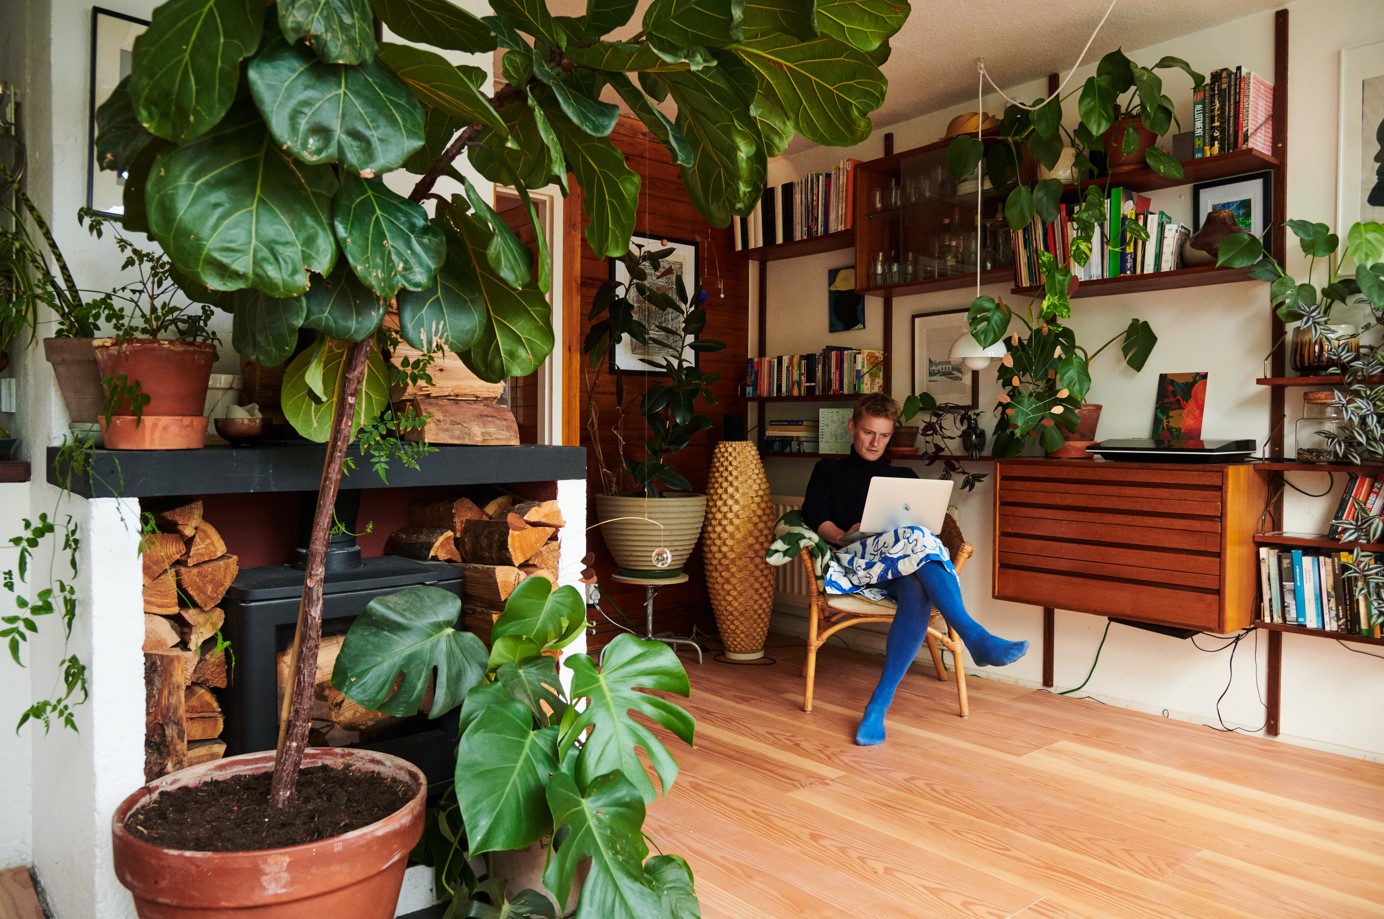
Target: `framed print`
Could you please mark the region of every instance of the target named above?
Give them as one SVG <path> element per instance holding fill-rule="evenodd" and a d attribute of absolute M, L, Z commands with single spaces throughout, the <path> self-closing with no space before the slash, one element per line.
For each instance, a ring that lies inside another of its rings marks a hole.
<path fill-rule="evenodd" d="M 96 112 L 122 79 L 130 73 L 134 39 L 148 27 L 147 21 L 95 6 L 93 10 L 91 56 L 90 119 L 87 206 L 101 214 L 118 219 L 123 213 L 124 173 L 99 170 L 96 158 Z"/>
<path fill-rule="evenodd" d="M 1360 220 L 1384 221 L 1384 41 L 1343 49 L 1341 53 L 1341 92 L 1337 229 L 1343 235 L 1352 224 Z"/>
<path fill-rule="evenodd" d="M 1201 229 L 1205 216 L 1213 210 L 1226 210 L 1232 213 L 1237 224 L 1257 237 L 1267 245 L 1265 231 L 1271 224 L 1271 172 L 1263 172 L 1250 175 L 1193 184 L 1193 233 Z"/>
<path fill-rule="evenodd" d="M 953 359 L 950 355 L 951 344 L 968 330 L 966 308 L 938 313 L 916 314 L 912 317 L 913 329 L 913 372 L 912 381 L 914 393 L 928 392 L 941 404 L 949 404 L 965 408 L 976 408 L 979 373 L 965 367 L 960 359 Z"/>
<path fill-rule="evenodd" d="M 640 252 L 673 249 L 672 253 L 662 261 L 659 273 L 647 283 L 657 291 L 665 291 L 676 298 L 677 281 L 680 277 L 689 297 L 693 296 L 698 283 L 697 243 L 682 240 L 649 237 L 636 233 L 631 240 L 631 247 Z M 643 345 L 624 335 L 614 348 L 612 370 L 637 373 L 662 373 L 661 365 L 666 358 L 673 357 L 668 348 L 651 341 Z M 680 319 L 646 301 L 631 289 L 628 296 L 635 309 L 635 317 L 652 331 L 658 323 L 673 324 Z M 629 284 L 629 274 L 623 262 L 612 258 L 612 278 L 623 284 Z M 678 364 L 696 366 L 696 352 L 686 347 L 680 356 L 675 356 Z"/>

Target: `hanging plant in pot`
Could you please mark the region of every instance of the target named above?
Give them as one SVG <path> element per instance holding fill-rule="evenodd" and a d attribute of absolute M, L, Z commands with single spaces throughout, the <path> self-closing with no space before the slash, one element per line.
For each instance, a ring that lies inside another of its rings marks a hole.
<path fill-rule="evenodd" d="M 625 575 L 649 578 L 676 578 L 699 537 L 706 510 L 706 496 L 690 494 L 691 484 L 667 459 L 690 444 L 692 437 L 711 427 L 710 417 L 696 409 L 698 400 L 716 404 L 712 387 L 721 375 L 699 369 L 697 355 L 724 349 L 723 341 L 701 337 L 706 324 L 705 294 L 699 287 L 690 298 L 680 271 L 666 260 L 674 250 L 630 251 L 621 258 L 629 274 L 629 283 L 607 280 L 599 289 L 590 312 L 592 322 L 582 347 L 589 360 L 586 376 L 588 431 L 603 490 L 596 496 L 597 515 L 607 547 Z M 598 386 L 623 338 L 642 349 L 644 363 L 660 375 L 627 396 L 625 375 L 612 370 L 616 415 L 608 430 L 616 443 L 616 462 L 607 464 L 597 398 Z M 627 455 L 626 420 L 637 411 L 646 424 L 643 459 Z"/>
<path fill-rule="evenodd" d="M 126 172 L 124 229 L 149 234 L 189 279 L 214 291 L 234 316 L 233 341 L 241 356 L 268 367 L 288 361 L 303 328 L 318 336 L 285 370 L 286 412 L 301 434 L 327 443 L 293 645 L 291 686 L 268 795 L 276 814 L 293 812 L 307 743 L 322 622 L 322 583 L 329 526 L 349 443 L 387 407 L 389 393 L 379 349 L 381 321 L 397 308 L 400 336 L 422 352 L 446 346 L 489 383 L 535 371 L 554 347 L 546 234 L 533 207 L 527 207 L 540 247 L 537 264 L 457 163 L 462 158 L 489 182 L 511 185 L 527 202 L 528 190 L 577 180 L 587 218 L 585 238 L 598 258 L 619 257 L 629 250 L 641 181 L 609 138 L 621 111 L 599 95 L 609 85 L 668 150 L 698 211 L 715 226 L 751 212 L 765 184 L 766 161 L 800 132 L 818 145 L 847 146 L 864 142 L 887 85 L 878 68 L 910 10 L 901 2 L 879 15 L 769 17 L 733 4 L 714 9 L 663 3 L 650 7 L 631 42 L 605 42 L 606 33 L 624 31 L 635 4 L 594 4 L 584 16 L 553 17 L 543 4 L 498 3 L 484 20 L 449 4 L 444 15 L 418 20 L 416 3 L 373 3 L 388 33 L 444 51 L 503 52 L 504 86 L 488 96 L 489 70 L 460 65 L 420 45 L 379 43 L 361 0 L 168 0 L 134 44 L 132 73 L 98 109 L 97 155 L 102 167 Z M 183 851 L 173 862 L 188 873 L 187 896 L 231 897 L 204 851 Z M 246 892 L 249 906 L 293 872 L 326 873 L 320 863 L 270 854 Z M 601 913 L 600 918 L 688 915 L 678 896 L 655 891 L 661 910 Z M 404 168 L 419 178 L 405 197 L 383 181 Z M 433 191 L 444 173 L 458 180 L 461 192 L 447 201 Z M 389 910 L 336 909 L 356 919 L 392 917 Z M 302 902 L 282 902 L 281 916 L 321 912 Z M 645 89 L 677 105 L 671 122 Z M 126 828 L 167 794 L 129 811 Z M 589 788 L 573 802 L 582 810 L 599 805 Z M 234 817 L 202 810 L 210 823 Z M 202 27 L 213 13 L 219 28 Z"/>

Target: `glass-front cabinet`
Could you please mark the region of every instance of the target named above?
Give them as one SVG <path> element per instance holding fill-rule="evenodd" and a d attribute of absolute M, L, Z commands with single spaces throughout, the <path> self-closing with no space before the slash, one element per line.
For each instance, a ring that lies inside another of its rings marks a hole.
<path fill-rule="evenodd" d="M 947 166 L 947 140 L 861 164 L 857 169 L 855 206 L 857 290 L 874 293 L 906 293 L 917 289 L 963 285 L 973 278 L 979 261 L 983 281 L 994 281 L 1012 277 L 1013 239 L 1003 217 L 1003 202 L 1010 188 L 994 189 L 985 181 L 979 195 L 980 211 L 977 215 L 977 179 L 973 176 L 955 183 Z"/>

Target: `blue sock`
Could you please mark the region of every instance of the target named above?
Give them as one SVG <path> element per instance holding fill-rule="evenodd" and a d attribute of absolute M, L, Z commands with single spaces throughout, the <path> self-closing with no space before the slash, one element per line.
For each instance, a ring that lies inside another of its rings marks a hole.
<path fill-rule="evenodd" d="M 913 576 L 921 581 L 931 602 L 962 639 L 977 666 L 1003 666 L 1014 662 L 1026 653 L 1029 643 L 1025 641 L 1011 641 L 992 635 L 969 615 L 962 599 L 957 578 L 941 562 L 928 562 Z"/>
<path fill-rule="evenodd" d="M 857 745 L 875 745 L 885 741 L 884 717 L 891 704 L 897 687 L 918 653 L 925 638 L 931 607 L 922 583 L 912 576 L 890 582 L 890 590 L 897 602 L 897 612 L 888 632 L 884 664 L 879 681 L 866 708 L 855 738 Z"/>

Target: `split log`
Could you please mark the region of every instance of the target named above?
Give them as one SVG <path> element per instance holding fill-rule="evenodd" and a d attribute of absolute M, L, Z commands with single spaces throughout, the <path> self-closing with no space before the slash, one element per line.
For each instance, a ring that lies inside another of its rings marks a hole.
<path fill-rule="evenodd" d="M 176 533 L 149 533 L 141 538 L 140 552 L 144 578 L 148 580 L 156 577 L 167 570 L 170 566 L 185 556 L 187 549 L 185 538 Z"/>
<path fill-rule="evenodd" d="M 380 712 L 368 709 L 349 699 L 331 685 L 332 673 L 344 642 L 344 635 L 323 636 L 319 652 L 314 683 L 314 696 L 320 704 L 314 707 L 314 716 L 330 720 L 334 725 L 347 730 L 358 732 L 393 717 Z M 281 652 L 276 659 L 279 690 L 283 693 L 291 678 L 288 652 Z"/>
<path fill-rule="evenodd" d="M 527 522 L 534 525 L 549 526 L 556 528 L 561 528 L 566 524 L 557 500 L 546 500 L 544 501 L 529 501 L 513 505 L 509 511 L 518 514 Z"/>
<path fill-rule="evenodd" d="M 178 628 L 184 645 L 190 649 L 200 649 L 205 642 L 219 631 L 224 624 L 225 616 L 221 607 L 214 607 L 209 610 L 201 610 L 193 608 L 184 608 L 179 610 Z"/>
<path fill-rule="evenodd" d="M 145 622 L 145 632 L 143 644 L 143 649 L 146 653 L 164 650 L 174 647 L 179 644 L 180 638 L 178 630 L 170 621 L 160 616 L 146 614 L 144 618 Z"/>
<path fill-rule="evenodd" d="M 463 602 L 463 626 L 465 630 L 474 633 L 488 646 L 491 642 L 491 636 L 494 624 L 503 612 L 503 607 L 472 600 Z"/>
<path fill-rule="evenodd" d="M 213 692 L 205 686 L 194 682 L 188 685 L 184 692 L 184 712 L 188 718 L 212 714 L 220 714 L 222 710 L 218 700 Z"/>
<path fill-rule="evenodd" d="M 188 744 L 186 762 L 190 766 L 219 759 L 225 757 L 226 743 L 220 740 L 202 740 Z"/>
<path fill-rule="evenodd" d="M 189 742 L 215 739 L 220 736 L 224 728 L 224 717 L 219 713 L 188 716 L 185 722 L 186 737 Z"/>
<path fill-rule="evenodd" d="M 514 503 L 513 496 L 505 494 L 496 497 L 486 503 L 482 509 L 485 518 L 490 519 L 498 519 L 502 518 L 507 514 Z"/>
<path fill-rule="evenodd" d="M 471 499 L 465 497 L 461 498 L 411 502 L 408 508 L 408 520 L 411 527 L 448 529 L 455 533 L 459 532 L 465 521 L 485 519 L 486 515 Z"/>
<path fill-rule="evenodd" d="M 518 568 L 511 566 L 503 566 L 462 563 L 461 568 L 463 598 L 502 606 L 524 575 Z"/>
<path fill-rule="evenodd" d="M 217 652 L 215 641 L 209 640 L 202 644 L 201 653 L 194 666 L 191 676 L 193 681 L 215 688 L 225 689 L 228 685 L 228 663 L 225 648 Z"/>
<path fill-rule="evenodd" d="M 385 555 L 394 555 L 419 560 L 435 559 L 455 562 L 460 560 L 455 541 L 455 534 L 448 529 L 417 527 L 408 527 L 397 530 L 388 537 L 384 549 Z"/>
<path fill-rule="evenodd" d="M 526 560 L 543 545 L 554 532 L 553 528 L 529 525 L 520 516 L 511 514 L 502 520 L 468 521 L 457 540 L 461 558 L 468 563 L 479 564 L 517 566 Z"/>
<path fill-rule="evenodd" d="M 174 531 L 185 537 L 192 537 L 202 522 L 203 504 L 201 499 L 154 512 L 154 519 L 160 530 L 167 532 Z"/>
<path fill-rule="evenodd" d="M 187 764 L 187 741 L 184 724 L 185 720 L 184 704 L 186 676 L 184 656 L 180 652 L 154 651 L 145 653 L 144 666 L 146 693 L 146 720 L 144 774 L 147 782 Z"/>
<path fill-rule="evenodd" d="M 533 564 L 525 564 L 518 567 L 525 578 L 539 576 L 544 578 L 552 584 L 556 585 L 557 581 L 557 572 L 556 567 L 552 568 L 541 567 Z"/>
<path fill-rule="evenodd" d="M 151 578 L 146 578 L 143 583 L 142 595 L 144 612 L 165 616 L 173 616 L 179 612 L 179 599 L 173 569 L 168 569 Z"/>
<path fill-rule="evenodd" d="M 396 398 L 407 396 L 430 396 L 493 402 L 504 396 L 505 382 L 493 383 L 482 380 L 467 367 L 462 359 L 449 350 L 434 358 L 427 371 L 432 382 L 420 381 L 397 393 Z M 401 340 L 392 348 L 391 363 L 401 368 L 405 359 L 411 364 L 422 358 L 422 353 Z"/>
<path fill-rule="evenodd" d="M 523 562 L 527 564 L 549 570 L 555 571 L 559 569 L 560 543 L 556 540 L 549 540 L 540 546 L 536 552 Z"/>
<path fill-rule="evenodd" d="M 193 536 L 187 551 L 186 565 L 192 566 L 214 559 L 226 554 L 226 546 L 218 531 L 209 523 L 203 521 Z"/>
<path fill-rule="evenodd" d="M 510 409 L 504 406 L 490 403 L 429 396 L 408 397 L 396 410 L 401 412 L 411 409 L 418 416 L 426 419 L 421 427 L 404 432 L 404 440 L 435 444 L 516 445 L 521 442 L 517 421 Z"/>
<path fill-rule="evenodd" d="M 204 610 L 214 607 L 222 600 L 238 572 L 238 558 L 231 553 L 194 566 L 179 565 L 174 567 L 179 587 L 186 596 Z"/>

